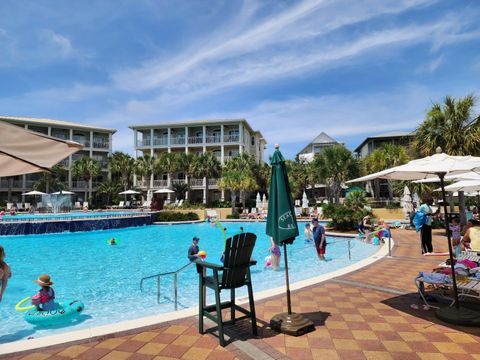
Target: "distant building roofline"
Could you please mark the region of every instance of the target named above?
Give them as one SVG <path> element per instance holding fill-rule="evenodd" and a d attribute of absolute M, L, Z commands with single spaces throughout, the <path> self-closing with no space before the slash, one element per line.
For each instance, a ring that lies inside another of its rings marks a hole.
<path fill-rule="evenodd" d="M 343 145 L 343 143 L 339 142 L 324 132 L 323 131 L 319 134 L 303 148 L 296 155 L 300 155 L 306 151 L 309 146 L 313 144 L 335 145 Z"/>
<path fill-rule="evenodd" d="M 106 128 L 68 121 L 51 119 L 47 118 L 38 118 L 23 116 L 14 116 L 0 115 L 0 120 L 16 123 L 25 123 L 29 125 L 42 125 L 62 127 L 83 129 L 88 130 L 94 130 L 114 133 L 118 130 L 110 128 Z"/>
<path fill-rule="evenodd" d="M 369 140 L 376 139 L 400 138 L 407 137 L 413 137 L 415 133 L 415 131 L 393 131 L 391 132 L 383 133 L 366 137 L 361 143 L 361 144 L 357 146 L 353 152 L 358 153 L 361 149 Z"/>
<path fill-rule="evenodd" d="M 137 130 L 148 129 L 158 127 L 170 127 L 193 126 L 198 125 L 196 126 L 210 125 L 208 124 L 214 125 L 219 124 L 217 125 L 232 123 L 236 123 L 240 122 L 244 124 L 251 133 L 258 134 L 263 141 L 267 143 L 261 132 L 258 130 L 254 130 L 246 119 L 242 118 L 235 119 L 208 119 L 190 120 L 168 121 L 156 123 L 147 124 L 129 125 L 128 127 L 133 130 Z"/>

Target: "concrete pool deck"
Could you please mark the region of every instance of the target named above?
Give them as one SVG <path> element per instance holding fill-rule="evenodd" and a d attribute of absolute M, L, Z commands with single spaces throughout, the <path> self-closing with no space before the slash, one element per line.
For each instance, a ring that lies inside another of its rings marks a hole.
<path fill-rule="evenodd" d="M 392 258 L 386 257 L 358 270 L 292 292 L 293 310 L 310 318 L 316 324 L 316 331 L 297 338 L 275 333 L 269 329 L 268 322 L 273 315 L 286 310 L 286 300 L 283 294 L 255 300 L 260 335 L 255 339 L 250 335 L 248 324 L 240 323 L 226 330 L 231 339 L 227 348 L 219 348 L 217 338 L 212 335 L 199 335 L 197 329 L 198 319 L 194 316 L 151 327 L 147 330 L 133 331 L 127 335 L 115 336 L 109 335 L 102 339 L 81 342 L 74 345 L 62 345 L 7 357 L 13 359 L 173 359 L 178 358 L 199 360 L 204 359 L 358 359 L 480 359 L 480 329 L 455 327 L 442 323 L 435 318 L 433 311 L 415 310 L 409 306 L 413 303 L 418 304 L 413 279 L 418 271 L 429 270 L 444 258 L 425 258 L 419 254 L 419 239 L 414 231 L 394 230 L 395 245 Z M 446 239 L 436 233 L 434 237 L 434 247 L 436 251 L 444 251 Z"/>

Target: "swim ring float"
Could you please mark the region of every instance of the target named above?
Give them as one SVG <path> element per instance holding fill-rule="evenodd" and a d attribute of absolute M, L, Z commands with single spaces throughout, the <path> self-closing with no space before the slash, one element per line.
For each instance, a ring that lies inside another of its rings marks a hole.
<path fill-rule="evenodd" d="M 76 300 L 66 300 L 58 302 L 55 302 L 56 308 L 55 310 L 47 311 L 38 311 L 35 306 L 31 307 L 21 307 L 30 298 L 24 298 L 16 305 L 15 309 L 26 311 L 24 318 L 30 324 L 43 326 L 54 325 L 70 321 L 77 317 L 85 308 L 83 302 Z"/>

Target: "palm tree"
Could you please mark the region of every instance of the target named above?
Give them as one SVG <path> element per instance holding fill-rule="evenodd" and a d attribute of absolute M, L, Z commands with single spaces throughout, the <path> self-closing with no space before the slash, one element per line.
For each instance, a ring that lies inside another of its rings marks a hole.
<path fill-rule="evenodd" d="M 190 201 L 190 196 L 189 192 L 190 188 L 190 180 L 195 174 L 196 165 L 199 161 L 199 155 L 192 153 L 180 153 L 177 155 L 176 162 L 177 166 L 176 170 L 182 172 L 186 175 L 186 187 L 187 197 Z"/>
<path fill-rule="evenodd" d="M 232 213 L 236 213 L 236 196 L 238 191 L 241 194 L 247 191 L 257 190 L 258 186 L 253 172 L 254 166 L 252 163 L 252 157 L 247 154 L 243 153 L 242 154 L 234 157 L 228 160 L 225 165 L 222 172 L 222 178 L 220 179 L 219 186 L 222 190 L 228 189 L 231 193 Z M 245 197 L 243 197 L 243 206 L 245 209 Z"/>
<path fill-rule="evenodd" d="M 449 96 L 445 97 L 443 104 L 435 103 L 427 114 L 426 118 L 423 122 L 417 129 L 413 143 L 414 148 L 420 155 L 425 156 L 431 155 L 435 153 L 437 147 L 441 147 L 444 152 L 450 155 L 471 155 L 476 156 L 480 155 L 480 115 L 473 115 L 476 104 L 476 98 L 472 94 L 465 97 L 456 99 Z M 458 196 L 462 224 L 466 223 L 465 212 L 465 204 L 463 190 Z"/>
<path fill-rule="evenodd" d="M 331 185 L 336 203 L 339 203 L 341 192 L 341 185 L 347 180 L 357 175 L 359 170 L 358 163 L 353 157 L 352 153 L 343 145 L 338 145 L 325 148 L 320 155 L 316 155 L 312 163 L 317 177 L 316 181 L 326 181 L 327 185 Z"/>
<path fill-rule="evenodd" d="M 79 178 L 85 181 L 85 198 L 86 200 L 91 197 L 91 190 L 89 193 L 89 183 L 92 178 L 98 176 L 101 170 L 100 163 L 96 160 L 87 156 L 85 156 L 73 162 L 72 169 L 72 175 L 77 178 Z M 89 195 L 87 198 L 87 194 Z"/>
<path fill-rule="evenodd" d="M 476 105 L 476 99 L 473 95 L 469 95 L 464 98 L 455 99 L 449 96 L 446 97 L 443 104 L 435 103 L 427 114 L 426 118 L 416 131 L 413 145 L 416 151 L 422 156 L 426 156 L 434 154 L 437 147 L 441 147 L 444 152 L 450 155 L 472 155 L 476 156 L 480 155 L 480 115 L 474 115 L 473 112 Z"/>
<path fill-rule="evenodd" d="M 376 149 L 363 160 L 363 164 L 366 171 L 368 173 L 378 172 L 391 167 L 402 165 L 410 160 L 404 147 L 392 144 L 385 144 Z M 387 180 L 389 193 L 389 199 L 393 200 L 393 189 L 391 180 Z M 375 191 L 374 197 L 378 199 L 379 193 L 379 181 L 375 179 L 374 193 Z"/>
<path fill-rule="evenodd" d="M 184 199 L 185 195 L 188 191 L 189 189 L 189 185 L 185 183 L 174 183 L 172 186 L 172 188 L 175 193 L 176 198 L 179 200 Z"/>
<path fill-rule="evenodd" d="M 312 171 L 313 167 L 312 163 L 297 158 L 293 161 L 289 160 L 288 159 L 286 163 L 288 174 L 290 184 L 294 198 L 301 198 L 303 193 L 309 185 L 314 185 L 314 171 Z"/>
<path fill-rule="evenodd" d="M 205 203 L 207 207 L 209 203 L 208 191 L 209 189 L 209 179 L 214 178 L 218 178 L 221 172 L 221 166 L 220 162 L 216 156 L 211 152 L 206 152 L 198 156 L 198 161 L 194 161 L 194 172 L 195 176 L 201 177 L 206 179 L 205 186 L 206 196 Z"/>
<path fill-rule="evenodd" d="M 178 155 L 175 153 L 161 152 L 155 161 L 154 168 L 154 173 L 158 175 L 162 175 L 166 172 L 171 180 L 172 174 L 178 170 L 179 168 Z"/>
<path fill-rule="evenodd" d="M 130 182 L 135 171 L 135 160 L 128 154 L 119 151 L 115 151 L 109 159 L 109 167 L 111 172 L 113 176 L 121 179 L 125 192 L 128 189 Z"/>
<path fill-rule="evenodd" d="M 254 176 L 255 176 L 259 191 L 263 193 L 267 193 L 269 188 L 270 182 L 270 176 L 271 170 L 270 166 L 266 163 L 262 161 L 258 162 L 260 163 L 254 165 L 253 170 Z"/>
<path fill-rule="evenodd" d="M 46 171 L 42 173 L 39 179 L 33 186 L 35 190 L 44 192 L 48 193 L 51 191 L 57 191 L 66 190 L 66 184 L 60 180 L 60 177 L 66 174 L 67 170 L 62 164 L 57 164 L 52 167 L 50 172 Z"/>
<path fill-rule="evenodd" d="M 138 176 L 142 177 L 145 179 L 146 185 L 147 195 L 150 187 L 151 174 L 152 175 L 155 169 L 155 159 L 146 153 L 144 156 L 138 158 L 135 162 L 135 171 L 137 175 Z"/>
<path fill-rule="evenodd" d="M 111 204 L 116 195 L 120 192 L 121 192 L 122 186 L 118 182 L 110 180 L 108 180 L 103 182 L 98 186 L 97 190 L 97 194 L 103 196 L 104 202 L 107 205 Z"/>

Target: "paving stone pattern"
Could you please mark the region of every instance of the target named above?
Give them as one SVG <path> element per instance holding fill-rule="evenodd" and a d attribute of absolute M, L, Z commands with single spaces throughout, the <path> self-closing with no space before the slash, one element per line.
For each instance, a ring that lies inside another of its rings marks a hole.
<path fill-rule="evenodd" d="M 257 302 L 259 334 L 257 338 L 251 337 L 249 322 L 241 322 L 226 328 L 226 333 L 230 338 L 228 346 L 223 348 L 218 345 L 218 339 L 212 334 L 200 335 L 197 330 L 198 319 L 194 317 L 166 324 L 133 334 L 113 336 L 109 338 L 72 345 L 66 345 L 8 357 L 12 359 L 84 359 L 88 360 L 107 359 L 190 359 L 194 360 L 233 359 L 367 359 L 371 360 L 390 359 L 455 360 L 480 359 L 480 329 L 457 327 L 443 323 L 434 317 L 434 310 L 412 309 L 411 304 L 420 304 L 412 279 L 419 271 L 429 270 L 445 258 L 424 257 L 420 255 L 419 237 L 414 231 L 396 230 L 393 234 L 396 242 L 392 258 L 385 258 L 365 268 L 335 279 L 292 293 L 293 310 L 311 319 L 316 324 L 316 331 L 300 337 L 293 337 L 275 333 L 268 326 L 268 321 L 274 315 L 287 309 L 284 295 Z M 446 238 L 439 232 L 434 233 L 434 247 L 436 251 L 446 251 Z"/>

